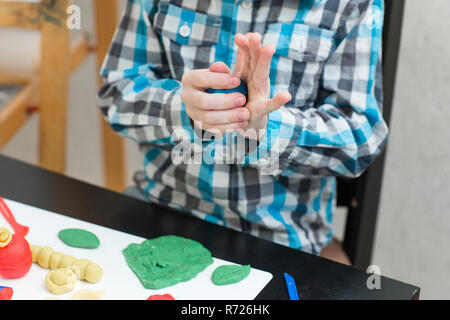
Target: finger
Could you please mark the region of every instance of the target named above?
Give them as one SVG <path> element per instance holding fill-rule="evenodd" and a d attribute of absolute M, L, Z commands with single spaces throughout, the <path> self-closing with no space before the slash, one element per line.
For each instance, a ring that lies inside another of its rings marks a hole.
<path fill-rule="evenodd" d="M 245 52 L 245 51 L 240 48 L 238 48 L 236 64 L 233 74 L 237 77 L 241 79 L 246 79 L 248 75 L 248 69 L 250 58 Z"/>
<path fill-rule="evenodd" d="M 239 33 L 235 36 L 235 42 L 238 47 L 237 57 L 235 69 L 233 73 L 236 76 L 242 79 L 242 78 L 246 78 L 247 75 L 245 70 L 247 69 L 246 66 L 249 66 L 249 49 L 248 42 L 247 38 L 243 35 Z"/>
<path fill-rule="evenodd" d="M 235 68 L 233 74 L 235 76 L 242 79 L 244 76 L 245 57 L 245 53 L 241 50 L 243 49 L 238 48 L 236 63 Z"/>
<path fill-rule="evenodd" d="M 270 72 L 270 68 L 273 55 L 275 52 L 275 47 L 270 44 L 268 44 L 261 49 L 259 58 L 254 75 L 256 79 L 263 81 L 265 81 L 269 78 Z"/>
<path fill-rule="evenodd" d="M 217 125 L 226 125 L 231 123 L 242 122 L 247 122 L 250 118 L 250 113 L 248 109 L 243 107 L 225 110 L 221 110 L 207 111 L 197 108 L 191 108 L 190 113 L 191 118 L 201 122 L 202 127 L 209 127 Z"/>
<path fill-rule="evenodd" d="M 289 92 L 284 92 L 277 95 L 269 101 L 266 112 L 268 114 L 278 109 L 289 102 L 292 98 L 292 97 Z"/>
<path fill-rule="evenodd" d="M 261 35 L 258 33 L 250 33 L 248 36 L 249 45 L 250 49 L 250 62 L 251 70 L 255 70 L 258 61 L 261 48 Z"/>
<path fill-rule="evenodd" d="M 197 90 L 193 90 L 184 95 L 184 102 L 194 106 L 203 110 L 219 110 L 230 109 L 244 106 L 246 102 L 246 97 L 242 94 L 237 92 L 233 93 L 207 93 L 203 91 Z"/>
<path fill-rule="evenodd" d="M 251 33 L 248 33 L 244 36 L 243 34 L 239 33 L 235 35 L 235 42 L 238 47 L 248 56 L 250 56 L 250 48 L 248 40 L 248 35 Z"/>
<path fill-rule="evenodd" d="M 231 71 L 226 64 L 220 61 L 215 63 L 209 68 L 209 71 L 213 72 L 224 73 L 231 73 Z"/>
<path fill-rule="evenodd" d="M 250 124 L 247 122 L 235 122 L 237 123 L 233 123 L 222 125 L 207 125 L 201 129 L 213 133 L 218 133 L 222 134 L 231 132 L 236 131 L 240 131 L 246 128 Z"/>
<path fill-rule="evenodd" d="M 239 86 L 241 80 L 237 77 L 230 74 L 214 72 L 209 71 L 209 69 L 195 69 L 186 74 L 183 78 L 183 83 L 197 88 L 205 89 L 209 88 L 216 89 L 231 89 L 235 88 Z"/>

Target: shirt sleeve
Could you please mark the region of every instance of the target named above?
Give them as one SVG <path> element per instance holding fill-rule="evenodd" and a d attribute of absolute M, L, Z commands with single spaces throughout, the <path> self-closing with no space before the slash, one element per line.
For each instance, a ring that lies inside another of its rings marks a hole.
<path fill-rule="evenodd" d="M 145 0 L 127 0 L 125 11 L 102 67 L 101 73 L 104 83 L 98 94 L 102 113 L 107 121 L 114 130 L 121 135 L 141 143 L 155 144 L 164 147 L 172 148 L 176 143 L 173 137 L 194 139 L 193 130 L 180 97 L 182 87 L 180 81 L 171 79 L 167 59 L 158 37 L 153 30 L 151 23 L 156 9 L 152 1 Z"/>
<path fill-rule="evenodd" d="M 325 63 L 320 80 L 319 105 L 306 109 L 285 106 L 270 114 L 266 136 L 252 153 L 248 155 L 247 163 L 261 170 L 264 174 L 292 176 L 336 176 L 357 177 L 369 166 L 383 149 L 387 141 L 388 129 L 382 115 L 382 103 L 381 58 L 383 14 L 384 9 L 382 0 L 353 1 L 354 6 L 339 28 L 336 35 L 336 48 Z"/>

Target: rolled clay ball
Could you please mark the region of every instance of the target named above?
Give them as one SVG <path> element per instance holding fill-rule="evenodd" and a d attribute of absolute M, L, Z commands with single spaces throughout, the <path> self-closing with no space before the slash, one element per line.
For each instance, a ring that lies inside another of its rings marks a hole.
<path fill-rule="evenodd" d="M 103 271 L 101 267 L 96 264 L 92 262 L 89 262 L 86 267 L 84 271 L 84 278 L 82 278 L 88 282 L 93 283 L 94 283 L 98 282 L 101 278 L 103 274 Z"/>
<path fill-rule="evenodd" d="M 206 92 L 209 93 L 225 93 L 225 94 L 237 92 L 242 93 L 246 98 L 247 101 L 248 99 L 248 90 L 247 86 L 244 81 L 241 80 L 240 84 L 238 87 L 231 89 L 206 89 Z"/>

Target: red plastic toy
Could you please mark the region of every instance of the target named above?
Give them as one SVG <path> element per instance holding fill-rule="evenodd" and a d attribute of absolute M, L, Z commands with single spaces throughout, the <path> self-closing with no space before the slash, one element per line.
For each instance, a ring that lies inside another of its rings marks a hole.
<path fill-rule="evenodd" d="M 11 226 L 13 227 L 15 234 L 14 233 L 10 239 L 4 233 L 3 237 L 7 238 L 3 246 L 0 246 L 0 276 L 10 279 L 20 278 L 27 274 L 31 267 L 32 263 L 32 253 L 29 244 L 25 238 L 29 230 L 28 226 L 23 226 L 17 223 L 12 213 L 2 198 L 0 196 L 0 212 Z"/>

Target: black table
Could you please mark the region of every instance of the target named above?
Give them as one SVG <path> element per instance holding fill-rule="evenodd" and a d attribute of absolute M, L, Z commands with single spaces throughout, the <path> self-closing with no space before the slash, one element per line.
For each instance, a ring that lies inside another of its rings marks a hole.
<path fill-rule="evenodd" d="M 175 234 L 199 241 L 212 252 L 214 257 L 242 264 L 249 264 L 255 268 L 267 271 L 273 274 L 273 278 L 256 299 L 288 299 L 283 273 L 287 272 L 295 278 L 301 299 L 418 299 L 420 291 L 418 287 L 384 277 L 381 278 L 381 290 L 368 290 L 366 283 L 369 275 L 362 271 L 308 254 L 239 232 L 212 224 L 197 218 L 104 189 L 15 160 L 0 155 L 0 196 L 30 205 L 142 237 L 151 238 L 163 235 Z"/>

